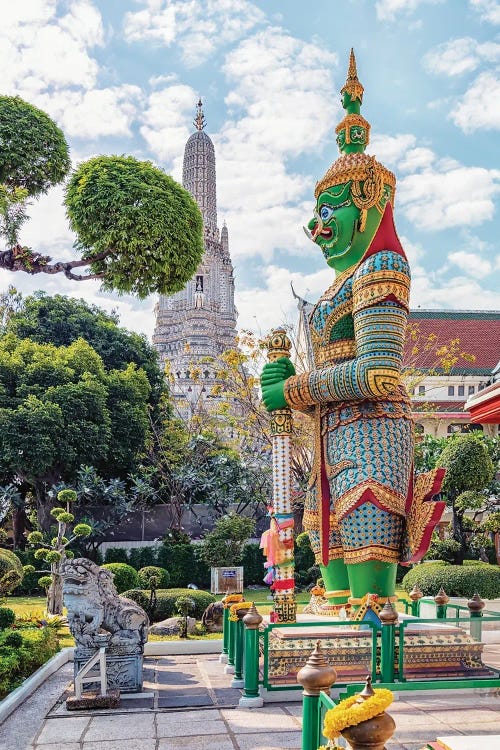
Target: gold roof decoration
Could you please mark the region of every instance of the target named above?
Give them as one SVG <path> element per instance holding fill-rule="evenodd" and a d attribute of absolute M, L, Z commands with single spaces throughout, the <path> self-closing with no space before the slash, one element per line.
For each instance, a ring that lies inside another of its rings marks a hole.
<path fill-rule="evenodd" d="M 345 92 L 349 93 L 352 101 L 359 99 L 360 103 L 362 103 L 364 88 L 358 79 L 356 62 L 353 48 L 351 48 L 348 70 L 346 81 L 341 90 L 341 95 Z"/>

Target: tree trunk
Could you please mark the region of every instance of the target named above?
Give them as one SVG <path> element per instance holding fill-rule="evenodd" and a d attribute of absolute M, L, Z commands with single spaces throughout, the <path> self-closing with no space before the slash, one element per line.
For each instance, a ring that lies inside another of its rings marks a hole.
<path fill-rule="evenodd" d="M 54 521 L 53 517 L 50 515 L 51 505 L 46 496 L 44 488 L 40 485 L 36 485 L 35 490 L 37 510 L 37 519 L 39 528 L 42 533 L 50 534 L 50 529 Z"/>
<path fill-rule="evenodd" d="M 454 565 L 463 565 L 466 552 L 466 539 L 465 532 L 463 528 L 463 514 L 457 512 L 455 505 L 454 499 L 452 502 L 452 538 L 460 544 L 460 550 L 455 554 Z"/>
<path fill-rule="evenodd" d="M 52 582 L 48 590 L 47 601 L 47 612 L 51 615 L 63 615 L 63 602 L 62 579 L 59 570 L 59 563 L 57 564 L 52 564 L 51 567 Z"/>
<path fill-rule="evenodd" d="M 26 543 L 25 531 L 32 530 L 32 525 L 27 517 L 25 507 L 14 507 L 12 516 L 13 532 L 13 546 L 14 550 L 19 549 L 24 550 Z"/>

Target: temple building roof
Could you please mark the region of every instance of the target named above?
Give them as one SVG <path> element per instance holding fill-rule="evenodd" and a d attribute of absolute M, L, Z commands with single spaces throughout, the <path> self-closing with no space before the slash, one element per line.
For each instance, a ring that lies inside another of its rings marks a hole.
<path fill-rule="evenodd" d="M 475 357 L 474 362 L 469 362 L 461 358 L 453 368 L 450 374 L 479 375 L 490 376 L 498 362 L 500 354 L 500 311 L 454 310 L 440 310 L 414 309 L 410 312 L 410 323 L 417 323 L 421 338 L 424 339 L 430 335 L 436 335 L 438 344 L 446 344 L 458 337 L 460 350 Z"/>

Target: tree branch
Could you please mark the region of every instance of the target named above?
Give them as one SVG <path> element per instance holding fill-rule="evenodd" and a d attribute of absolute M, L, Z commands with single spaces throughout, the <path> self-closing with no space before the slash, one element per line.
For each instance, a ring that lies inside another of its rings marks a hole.
<path fill-rule="evenodd" d="M 96 262 L 103 260 L 111 254 L 111 249 L 105 250 L 91 258 L 64 262 L 50 263 L 51 259 L 50 256 L 45 256 L 33 251 L 30 248 L 17 245 L 6 251 L 0 253 L 0 267 L 13 272 L 22 271 L 32 275 L 39 273 L 53 274 L 62 273 L 68 278 L 72 280 L 81 281 L 104 278 L 106 272 L 82 275 L 73 273 L 72 269 L 88 266 Z"/>

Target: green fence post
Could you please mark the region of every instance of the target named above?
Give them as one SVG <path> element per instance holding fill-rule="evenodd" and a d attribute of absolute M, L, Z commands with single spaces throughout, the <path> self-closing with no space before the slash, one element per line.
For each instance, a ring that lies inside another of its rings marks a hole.
<path fill-rule="evenodd" d="M 482 610 L 485 606 L 485 602 L 480 597 L 477 591 L 472 598 L 467 603 L 470 613 L 471 620 L 470 625 L 470 636 L 476 641 L 481 641 L 482 637 Z"/>
<path fill-rule="evenodd" d="M 225 674 L 234 674 L 235 670 L 235 638 L 236 628 L 237 622 L 232 621 L 229 615 L 228 622 L 229 626 L 228 639 L 228 659 L 227 663 L 224 668 Z"/>
<path fill-rule="evenodd" d="M 392 603 L 388 600 L 379 614 L 382 625 L 381 642 L 381 678 L 383 683 L 394 683 L 395 638 L 395 631 L 398 620 L 398 614 Z"/>
<path fill-rule="evenodd" d="M 244 688 L 243 671 L 243 649 L 244 645 L 243 634 L 243 625 L 242 621 L 243 611 L 238 612 L 238 620 L 235 624 L 235 631 L 234 676 L 230 686 L 233 688 Z M 240 612 L 242 613 L 240 617 Z"/>
<path fill-rule="evenodd" d="M 255 708 L 263 706 L 263 700 L 259 693 L 259 629 L 263 619 L 253 603 L 252 606 L 247 614 L 243 617 L 244 633 L 244 653 L 245 657 L 244 666 L 244 688 L 242 696 L 239 701 L 239 707 L 244 708 Z"/>
<path fill-rule="evenodd" d="M 418 617 L 420 616 L 420 601 L 423 596 L 423 592 L 419 588 L 418 584 L 415 584 L 413 588 L 409 594 L 409 598 L 411 599 L 411 611 L 413 616 Z"/>
<path fill-rule="evenodd" d="M 226 664 L 228 660 L 228 654 L 229 632 L 229 608 L 224 605 L 223 614 L 223 641 L 222 652 L 219 659 L 220 663 Z"/>
<path fill-rule="evenodd" d="M 442 586 L 438 593 L 434 598 L 436 606 L 436 617 L 439 619 L 445 619 L 446 617 L 447 605 L 449 598 L 443 588 Z"/>
<path fill-rule="evenodd" d="M 331 687 L 336 679 L 335 669 L 328 663 L 322 651 L 319 639 L 316 646 L 304 667 L 300 669 L 297 675 L 297 682 L 304 688 L 303 695 L 302 750 L 317 750 L 320 745 L 321 729 L 320 724 L 321 720 L 319 696 L 322 690 L 329 695 Z"/>

